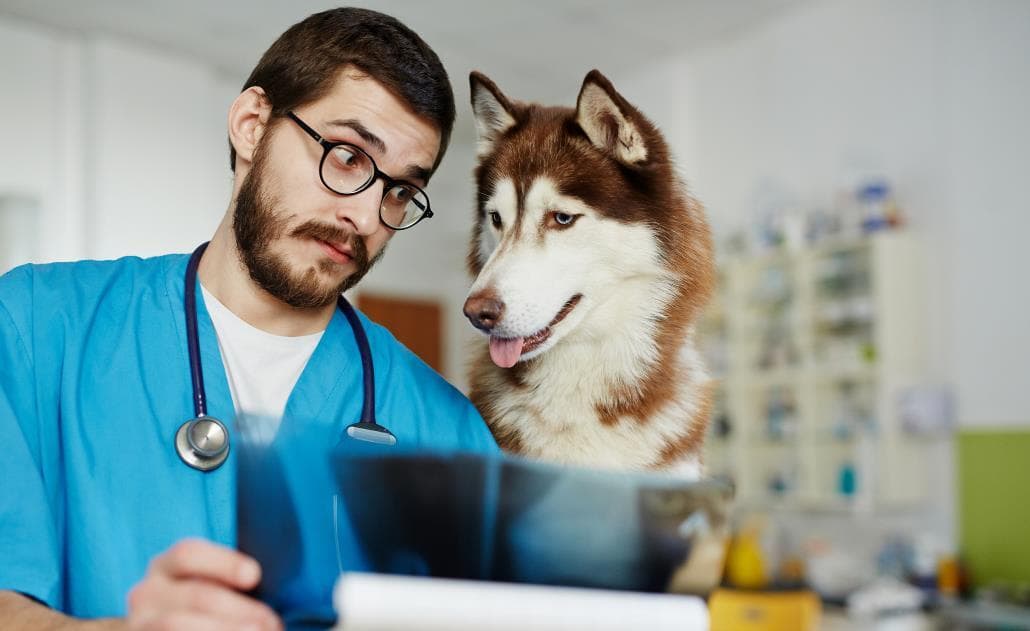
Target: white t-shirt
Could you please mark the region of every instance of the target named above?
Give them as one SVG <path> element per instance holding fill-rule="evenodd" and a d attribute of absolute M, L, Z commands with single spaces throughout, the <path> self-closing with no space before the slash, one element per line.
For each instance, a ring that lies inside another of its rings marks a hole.
<path fill-rule="evenodd" d="M 201 286 L 203 297 L 215 329 L 231 395 L 237 413 L 266 417 L 276 428 L 284 412 L 289 396 L 325 331 L 301 336 L 280 336 L 260 330 L 241 319 Z"/>

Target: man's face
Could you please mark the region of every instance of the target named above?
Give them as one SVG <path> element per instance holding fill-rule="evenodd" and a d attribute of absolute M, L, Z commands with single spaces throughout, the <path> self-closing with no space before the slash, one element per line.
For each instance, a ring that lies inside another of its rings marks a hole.
<path fill-rule="evenodd" d="M 233 221 L 238 250 L 254 282 L 280 300 L 297 308 L 321 307 L 335 302 L 338 295 L 358 282 L 378 260 L 393 232 L 379 220 L 379 210 L 385 186 L 381 179 L 357 195 L 342 196 L 325 188 L 318 173 L 323 148 L 292 121 L 279 119 L 265 131 L 237 196 Z M 346 142 L 364 149 L 375 161 L 379 169 L 394 178 L 406 180 L 421 187 L 426 182 L 409 174 L 430 171 L 440 145 L 440 132 L 373 79 L 345 69 L 329 94 L 316 102 L 294 109 L 297 116 L 330 142 Z"/>

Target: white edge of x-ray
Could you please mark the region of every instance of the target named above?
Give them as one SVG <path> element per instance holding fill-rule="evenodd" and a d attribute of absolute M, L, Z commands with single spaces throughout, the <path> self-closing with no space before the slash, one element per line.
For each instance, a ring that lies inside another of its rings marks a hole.
<path fill-rule="evenodd" d="M 336 629 L 340 631 L 381 631 L 401 629 L 424 631 L 453 631 L 490 629 L 494 631 L 566 631 L 588 629 L 598 631 L 634 629 L 692 631 L 707 631 L 709 627 L 707 608 L 703 600 L 694 596 L 516 584 L 356 573 L 344 573 L 334 589 L 334 603 L 339 619 Z"/>

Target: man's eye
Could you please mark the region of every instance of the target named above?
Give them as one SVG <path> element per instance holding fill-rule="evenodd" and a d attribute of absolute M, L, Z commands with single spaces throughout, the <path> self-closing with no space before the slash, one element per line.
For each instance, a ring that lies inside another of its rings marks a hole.
<path fill-rule="evenodd" d="M 333 154 L 336 161 L 342 166 L 350 168 L 356 168 L 361 162 L 359 154 L 352 150 L 344 146 L 338 146 L 333 150 Z"/>
<path fill-rule="evenodd" d="M 496 211 L 492 211 L 489 213 L 489 217 L 494 228 L 500 229 L 502 225 L 501 215 Z"/>

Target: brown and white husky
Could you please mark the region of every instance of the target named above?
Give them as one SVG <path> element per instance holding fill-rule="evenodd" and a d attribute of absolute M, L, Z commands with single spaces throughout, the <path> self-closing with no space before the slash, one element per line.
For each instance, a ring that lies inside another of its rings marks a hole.
<path fill-rule="evenodd" d="M 656 127 L 595 70 L 586 75 L 575 108 L 542 106 L 510 100 L 486 75 L 470 74 L 471 96 L 478 134 L 477 205 L 467 266 L 476 278 L 464 305 L 465 316 L 490 339 L 477 352 L 470 371 L 471 397 L 503 449 L 533 458 L 609 468 L 669 470 L 695 479 L 701 472 L 700 457 L 711 405 L 712 387 L 694 343 L 695 325 L 713 289 L 714 271 L 710 231 L 701 204 L 690 196 L 676 172 L 666 144 Z"/>

